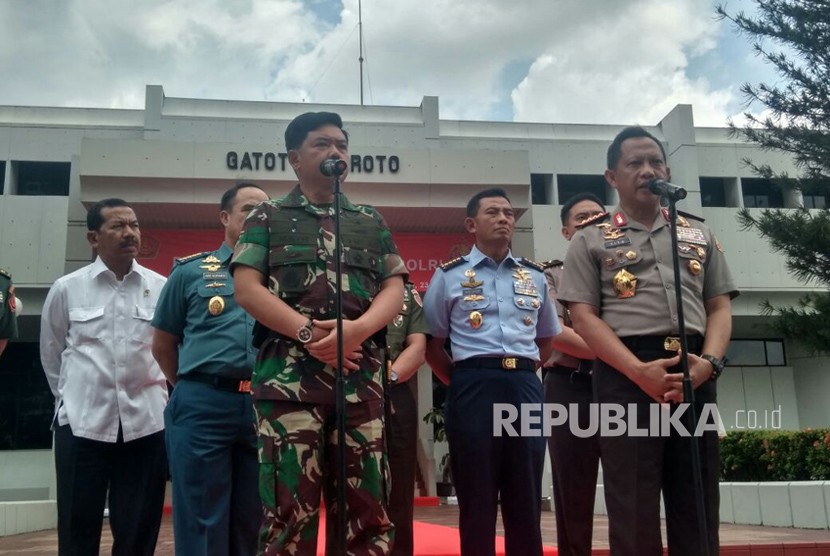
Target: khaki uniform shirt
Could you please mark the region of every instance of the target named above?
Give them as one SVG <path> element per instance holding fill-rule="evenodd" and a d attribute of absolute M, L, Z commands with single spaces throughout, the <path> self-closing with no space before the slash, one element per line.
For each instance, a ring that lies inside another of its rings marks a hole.
<path fill-rule="evenodd" d="M 669 335 L 678 333 L 677 302 L 674 288 L 670 228 L 667 209 L 655 221 L 650 229 L 629 217 L 618 206 L 614 212 L 588 222 L 574 235 L 568 250 L 558 297 L 563 303 L 576 302 L 586 303 L 598 308 L 601 317 L 619 337 L 646 335 Z M 704 301 L 723 294 L 738 295 L 721 246 L 708 227 L 694 218 L 678 217 L 678 228 L 681 283 L 687 334 L 705 334 L 707 318 Z"/>
<path fill-rule="evenodd" d="M 544 273 L 548 288 L 549 295 L 555 306 L 558 317 L 563 319 L 565 326 L 573 328 L 569 313 L 565 307 L 558 299 L 558 291 L 561 280 L 563 269 L 563 265 L 561 261 L 552 261 L 549 266 L 545 269 Z M 570 355 L 554 350 L 549 358 L 544 364 L 545 367 L 550 367 L 555 364 L 576 369 L 580 364 L 580 360 Z"/>
<path fill-rule="evenodd" d="M 428 334 L 429 332 L 423 312 L 423 303 L 419 294 L 411 283 L 407 283 L 405 287 L 403 304 L 399 313 L 387 327 L 386 338 L 388 349 L 388 357 L 391 362 L 395 361 L 405 349 L 407 336 L 417 333 Z"/>

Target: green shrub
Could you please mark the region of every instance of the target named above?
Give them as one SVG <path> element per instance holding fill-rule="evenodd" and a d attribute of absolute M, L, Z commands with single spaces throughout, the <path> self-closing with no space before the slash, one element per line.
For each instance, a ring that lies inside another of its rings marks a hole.
<path fill-rule="evenodd" d="M 830 429 L 809 429 L 802 431 L 776 431 L 762 430 L 730 432 L 720 443 L 721 465 L 721 480 L 731 482 L 794 481 L 821 480 L 830 480 Z"/>

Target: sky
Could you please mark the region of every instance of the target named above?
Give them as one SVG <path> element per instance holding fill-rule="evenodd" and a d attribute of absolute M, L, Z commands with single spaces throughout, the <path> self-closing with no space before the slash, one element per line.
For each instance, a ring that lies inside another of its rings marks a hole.
<path fill-rule="evenodd" d="M 738 34 L 728 21 L 717 21 L 712 0 L 363 0 L 361 5 L 364 52 L 364 104 L 418 107 L 424 96 L 438 96 L 442 119 L 603 124 L 657 124 L 676 104 L 692 104 L 696 126 L 725 126 L 730 117 L 741 123 L 743 111 L 761 112 L 761 106 L 747 106 L 739 88 L 743 82 L 776 82 L 774 70 L 753 55 L 748 38 Z M 0 0 L 0 105 L 143 108 L 146 84 L 163 85 L 166 97 L 349 104 L 360 104 L 358 0 Z M 722 0 L 730 13 L 753 10 L 753 0 Z"/>

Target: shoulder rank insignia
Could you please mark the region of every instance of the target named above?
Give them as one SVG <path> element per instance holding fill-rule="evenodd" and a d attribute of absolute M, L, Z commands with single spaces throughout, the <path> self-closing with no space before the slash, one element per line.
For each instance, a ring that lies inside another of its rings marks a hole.
<path fill-rule="evenodd" d="M 7 278 L 11 279 L 11 274 L 7 271 L 3 269 L 0 268 L 0 275 L 1 275 Z"/>
<path fill-rule="evenodd" d="M 610 213 L 606 211 L 607 212 L 602 212 L 590 217 L 579 223 L 576 227 L 580 229 L 589 225 L 603 220 L 609 217 Z"/>
<path fill-rule="evenodd" d="M 462 264 L 465 262 L 462 256 L 457 258 L 450 260 L 439 265 L 439 268 L 444 271 L 446 271 Z"/>
<path fill-rule="evenodd" d="M 208 255 L 212 252 L 201 252 L 193 254 L 183 257 L 179 257 L 175 258 L 176 264 L 181 264 L 189 262 L 205 255 Z"/>
<path fill-rule="evenodd" d="M 524 265 L 535 269 L 541 272 L 546 268 L 543 264 L 537 262 L 524 257 L 519 258 L 519 262 Z"/>
<path fill-rule="evenodd" d="M 705 219 L 703 217 L 690 213 L 683 211 L 678 210 L 678 215 L 701 222 L 705 222 Z"/>
<path fill-rule="evenodd" d="M 563 261 L 557 259 L 553 259 L 551 260 L 545 261 L 541 263 L 544 269 L 555 268 L 553 267 L 561 266 L 563 265 Z"/>

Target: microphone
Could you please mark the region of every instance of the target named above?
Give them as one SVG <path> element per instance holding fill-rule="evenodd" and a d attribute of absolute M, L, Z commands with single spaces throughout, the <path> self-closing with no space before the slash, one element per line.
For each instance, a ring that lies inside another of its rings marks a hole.
<path fill-rule="evenodd" d="M 340 176 L 345 173 L 348 167 L 347 162 L 341 159 L 331 158 L 323 161 L 320 165 L 320 170 L 323 175 L 332 177 L 336 176 Z"/>
<path fill-rule="evenodd" d="M 686 198 L 687 192 L 684 188 L 665 181 L 658 178 L 654 178 L 648 183 L 649 190 L 654 194 L 667 197 L 668 198 L 676 200 L 681 200 Z"/>

